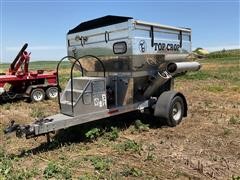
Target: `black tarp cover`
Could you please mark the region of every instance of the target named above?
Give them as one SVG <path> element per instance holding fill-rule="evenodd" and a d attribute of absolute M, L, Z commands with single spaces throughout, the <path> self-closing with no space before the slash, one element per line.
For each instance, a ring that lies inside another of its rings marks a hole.
<path fill-rule="evenodd" d="M 111 25 L 128 21 L 129 19 L 133 19 L 132 17 L 116 16 L 115 16 L 110 15 L 106 16 L 99 18 L 84 22 L 80 24 L 74 28 L 70 30 L 69 30 L 68 34 L 71 34 L 88 30 L 106 26 Z"/>

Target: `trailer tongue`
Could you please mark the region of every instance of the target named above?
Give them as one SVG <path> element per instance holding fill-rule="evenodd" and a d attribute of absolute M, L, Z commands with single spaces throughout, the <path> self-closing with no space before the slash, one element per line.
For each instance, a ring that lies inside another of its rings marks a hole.
<path fill-rule="evenodd" d="M 58 93 L 58 97 L 60 113 L 55 115 L 40 119 L 28 125 L 20 125 L 12 122 L 9 127 L 5 129 L 5 133 L 16 131 L 16 136 L 21 137 L 24 135 L 29 138 L 47 134 L 58 130 L 85 123 L 129 112 L 136 111 L 143 113 L 147 112 L 152 114 L 158 120 L 163 120 L 167 122 L 169 126 L 175 126 L 180 123 L 183 117 L 187 116 L 187 102 L 183 94 L 173 90 L 174 79 L 175 77 L 188 71 L 196 71 L 200 69 L 200 64 L 196 62 L 185 62 L 188 56 L 191 52 L 191 30 L 187 28 L 180 28 L 145 22 L 128 17 L 110 16 L 100 18 L 82 23 L 68 32 L 67 36 L 68 52 L 68 56 L 64 57 L 59 63 L 57 67 L 57 75 L 58 91 L 60 87 L 58 73 L 61 62 L 66 59 L 72 62 L 70 78 L 67 85 L 62 93 Z M 81 71 L 81 77 L 73 77 L 73 71 L 76 68 Z"/>

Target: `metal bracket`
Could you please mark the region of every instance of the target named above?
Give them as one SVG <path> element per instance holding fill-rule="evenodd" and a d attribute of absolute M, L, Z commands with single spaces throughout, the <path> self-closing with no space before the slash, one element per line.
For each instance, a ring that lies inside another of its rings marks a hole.
<path fill-rule="evenodd" d="M 147 100 L 145 101 L 139 105 L 137 109 L 142 113 L 144 112 L 144 109 L 149 107 L 149 100 Z"/>

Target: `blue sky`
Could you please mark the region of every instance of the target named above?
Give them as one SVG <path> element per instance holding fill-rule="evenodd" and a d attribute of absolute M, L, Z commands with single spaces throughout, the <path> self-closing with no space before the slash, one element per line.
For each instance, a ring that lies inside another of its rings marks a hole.
<path fill-rule="evenodd" d="M 239 47 L 239 0 L 230 0 L 222 1 L 218 0 L 192 1 L 185 0 L 175 1 L 158 0 L 142 1 L 68 1 L 45 1 L 27 0 L 23 1 L 11 0 L 1 0 L 1 29 L 1 44 L 0 59 L 4 62 L 11 60 L 15 57 L 17 52 L 25 42 L 29 43 L 29 49 L 32 53 L 32 60 L 56 60 L 66 55 L 66 33 L 72 28 L 84 21 L 107 15 L 115 15 L 130 16 L 142 20 L 153 22 L 157 22 L 162 24 L 192 28 L 192 42 L 193 48 L 202 47 L 212 50 L 226 48 L 234 48 Z"/>

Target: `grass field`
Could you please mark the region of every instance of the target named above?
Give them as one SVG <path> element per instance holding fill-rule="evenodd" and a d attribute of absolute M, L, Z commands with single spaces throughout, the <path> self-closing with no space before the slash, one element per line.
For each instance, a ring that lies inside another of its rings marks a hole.
<path fill-rule="evenodd" d="M 240 60 L 239 56 L 219 58 L 211 58 L 199 60 L 202 66 L 201 71 L 190 73 L 176 79 L 174 88 L 184 93 L 188 101 L 189 107 L 188 117 L 184 119 L 182 123 L 174 128 L 167 127 L 147 117 L 140 117 L 134 114 L 130 114 L 112 119 L 71 128 L 53 135 L 53 140 L 52 144 L 46 144 L 46 137 L 40 137 L 34 140 L 18 139 L 12 135 L 3 135 L 2 130 L 10 120 L 15 120 L 20 123 L 28 123 L 37 118 L 58 113 L 58 106 L 56 101 L 46 101 L 39 103 L 28 103 L 22 101 L 4 104 L 0 108 L 1 130 L 0 167 L 0 179 L 125 179 L 240 179 Z M 31 63 L 32 69 L 44 66 L 54 67 L 54 62 Z"/>
<path fill-rule="evenodd" d="M 34 61 L 29 63 L 29 68 L 34 70 L 35 69 L 55 69 L 58 62 L 56 61 Z M 7 69 L 9 68 L 9 64 L 7 63 L 3 63 L 5 64 L 0 64 L 0 70 L 2 70 L 2 71 Z M 63 62 L 63 63 L 67 64 L 64 62 Z"/>

